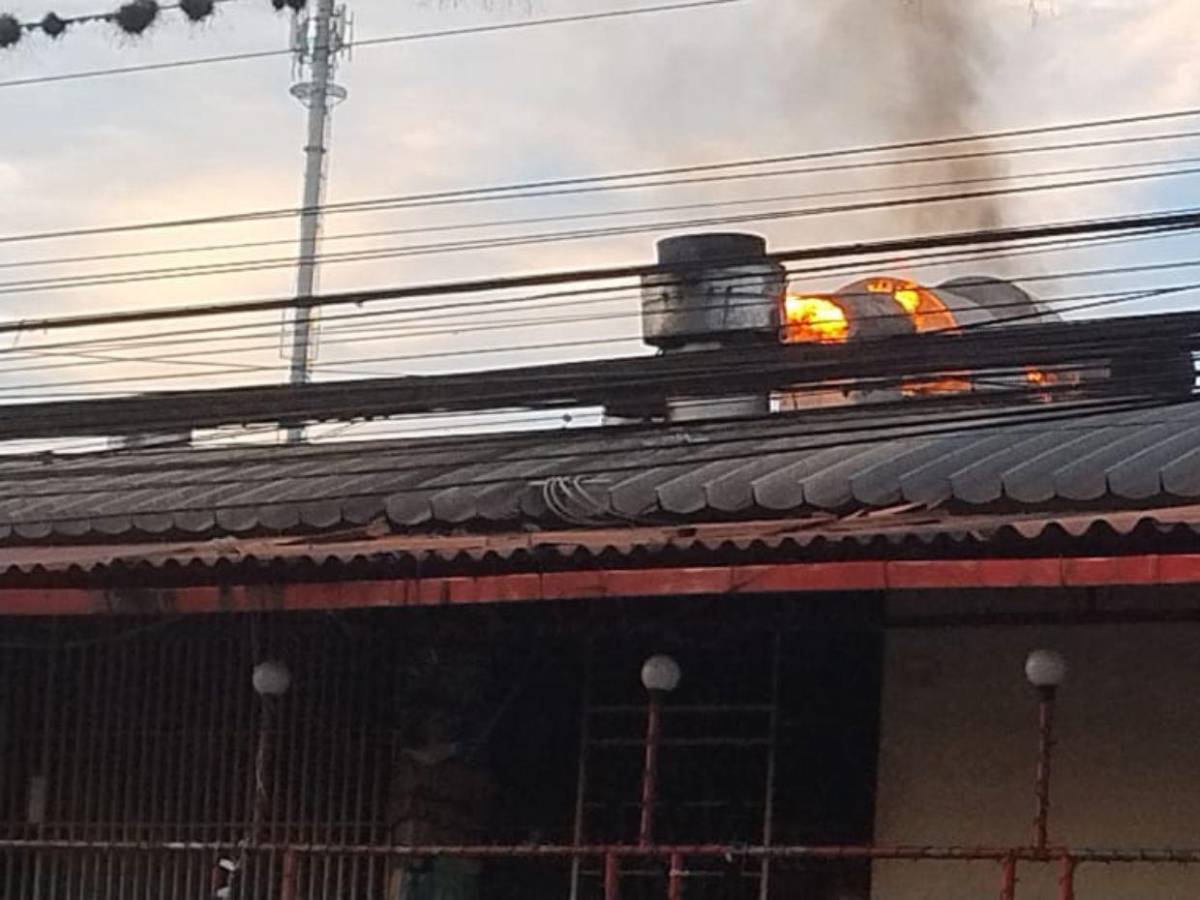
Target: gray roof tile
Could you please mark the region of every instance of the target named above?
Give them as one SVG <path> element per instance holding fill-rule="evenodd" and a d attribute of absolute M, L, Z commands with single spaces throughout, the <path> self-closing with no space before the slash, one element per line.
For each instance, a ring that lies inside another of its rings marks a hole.
<path fill-rule="evenodd" d="M 928 427 L 922 416 L 861 413 L 817 421 L 801 413 L 750 422 L 701 424 L 655 429 L 595 429 L 433 440 L 226 449 L 154 450 L 118 454 L 0 459 L 0 540 L 38 542 L 120 535 L 169 536 L 332 531 L 388 518 L 394 531 L 453 531 L 504 524 L 543 528 L 569 523 L 590 525 L 838 513 L 910 503 L 919 505 L 1027 509 L 1100 500 L 1120 506 L 1158 498 L 1163 506 L 1200 497 L 1200 405 L 1036 422 L 1023 415 L 1019 422 Z"/>
<path fill-rule="evenodd" d="M 1004 476 L 1013 467 L 1019 465 L 1060 444 L 1064 438 L 1059 432 L 1051 431 L 1012 435 L 992 452 L 979 452 L 973 458 L 962 460 L 962 465 L 949 475 L 952 496 L 964 503 L 983 505 L 998 502 L 1005 494 Z"/>
<path fill-rule="evenodd" d="M 964 466 L 986 457 L 1011 443 L 1011 436 L 993 433 L 989 435 L 955 436 L 940 439 L 936 445 L 943 452 L 934 454 L 932 459 L 898 476 L 899 487 L 906 502 L 935 506 L 954 498 L 953 476 Z"/>
<path fill-rule="evenodd" d="M 1146 446 L 1110 465 L 1107 476 L 1108 489 L 1118 496 L 1132 500 L 1142 500 L 1158 496 L 1166 491 L 1163 481 L 1163 467 L 1200 446 L 1200 424 L 1180 430 L 1172 430 Z"/>

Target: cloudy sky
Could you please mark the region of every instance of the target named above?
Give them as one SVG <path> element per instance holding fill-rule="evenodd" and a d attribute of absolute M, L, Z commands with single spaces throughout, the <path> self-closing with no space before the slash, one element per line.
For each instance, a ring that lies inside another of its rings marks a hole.
<path fill-rule="evenodd" d="M 945 21 L 943 0 L 745 0 L 727 7 L 363 48 L 338 73 L 350 99 L 335 112 L 329 202 L 773 155 L 1200 106 L 1200 62 L 1194 45 L 1195 0 L 952 0 L 972 14 Z M 0 89 L 0 235 L 295 206 L 300 194 L 304 111 L 288 94 L 293 72 L 286 57 Z M 404 229 L 408 234 L 326 244 L 327 252 L 588 227 L 591 221 L 499 226 L 496 220 L 603 212 L 625 214 L 601 225 L 663 223 L 688 214 L 637 213 L 638 208 L 719 201 L 759 201 L 715 213 L 787 208 L 828 201 L 779 200 L 828 190 L 891 189 L 954 177 L 988 177 L 1200 155 L 1194 138 L 1130 147 L 1028 155 L 987 171 L 920 167 L 556 198 L 328 217 L 328 235 Z M 289 246 L 27 268 L 11 264 L 56 258 L 292 238 L 296 222 L 286 221 L 0 245 L 0 305 L 8 318 L 289 294 L 290 269 L 54 291 L 25 290 L 22 279 L 289 256 Z M 76 28 L 55 42 L 35 33 L 0 55 L 0 80 L 286 46 L 290 21 L 263 0 L 231 0 L 200 28 L 168 14 L 143 37 L 131 39 L 102 24 Z M 1175 177 L 1156 181 L 1025 195 L 986 210 L 947 207 L 915 214 L 868 212 L 747 224 L 778 248 L 963 227 L 977 219 L 1012 224 L 1200 205 L 1200 178 Z M 320 280 L 324 291 L 653 259 L 654 234 L 327 265 Z M 319 357 L 328 374 L 393 373 L 636 351 L 636 308 L 631 299 L 587 333 L 610 341 L 596 348 L 363 362 L 380 357 L 488 350 L 496 342 L 539 344 L 561 337 L 571 326 L 391 341 L 327 339 Z M 351 0 L 356 38 L 366 38 L 648 5 L 644 0 Z M 1097 265 L 1185 257 L 1192 238 L 1007 262 L 1006 275 L 1050 274 Z M 175 386 L 274 377 L 283 365 L 274 337 L 265 334 L 243 356 L 259 369 L 161 384 Z M 25 361 L 24 385 L 126 372 L 118 366 L 44 372 Z M 1145 283 L 1141 281 L 1042 283 L 1046 293 L 1070 293 Z M 8 0 L 6 8 L 24 20 L 41 19 L 52 0 Z M 100 11 L 114 0 L 54 0 L 62 16 Z M 1122 130 L 1121 135 L 1197 129 L 1195 119 Z M 931 282 L 964 269 L 910 271 Z M 196 373 L 175 363 L 149 372 Z"/>

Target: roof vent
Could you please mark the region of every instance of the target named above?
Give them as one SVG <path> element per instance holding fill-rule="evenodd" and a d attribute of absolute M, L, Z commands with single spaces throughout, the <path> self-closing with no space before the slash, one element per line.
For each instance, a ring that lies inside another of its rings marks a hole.
<path fill-rule="evenodd" d="M 668 354 L 779 340 L 781 302 L 786 285 L 785 268 L 767 257 L 765 239 L 755 235 L 732 233 L 710 233 L 667 238 L 657 243 L 659 272 L 642 278 L 642 317 L 644 341 Z M 770 397 L 765 394 L 724 396 L 678 396 L 667 399 L 666 419 L 677 422 L 755 416 L 770 412 Z"/>
<path fill-rule="evenodd" d="M 780 302 L 787 281 L 784 267 L 766 257 L 766 242 L 761 236 L 732 233 L 713 233 L 666 238 L 657 243 L 658 263 L 665 271 L 642 278 L 642 316 L 644 341 L 666 351 L 704 348 L 735 343 L 777 340 L 780 323 Z"/>

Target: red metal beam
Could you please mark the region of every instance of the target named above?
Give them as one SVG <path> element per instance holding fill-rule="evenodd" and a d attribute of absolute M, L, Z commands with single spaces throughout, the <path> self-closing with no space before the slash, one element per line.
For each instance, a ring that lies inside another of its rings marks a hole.
<path fill-rule="evenodd" d="M 613 853 L 605 853 L 604 858 L 604 900 L 618 900 L 620 879 L 619 864 L 619 858 Z"/>
<path fill-rule="evenodd" d="M 1017 860 L 1015 856 L 1008 856 L 1002 861 L 1001 878 L 1001 900 L 1015 900 L 1017 883 Z"/>
<path fill-rule="evenodd" d="M 124 852 L 229 854 L 247 847 L 257 853 L 294 854 L 301 857 L 331 855 L 425 859 L 438 857 L 478 859 L 566 859 L 584 857 L 603 860 L 608 871 L 618 867 L 622 859 L 670 861 L 673 857 L 682 862 L 686 857 L 799 860 L 867 859 L 876 860 L 965 862 L 974 861 L 1048 863 L 1070 858 L 1072 870 L 1082 864 L 1129 864 L 1200 865 L 1200 849 L 1023 847 L 952 846 L 798 845 L 751 846 L 721 843 L 686 845 L 554 845 L 550 844 L 490 845 L 410 845 L 390 843 L 364 844 L 267 842 L 246 844 L 199 841 L 155 841 L 135 840 L 113 841 L 0 839 L 0 850 L 14 852 Z"/>
<path fill-rule="evenodd" d="M 1075 876 L 1077 865 L 1076 860 L 1069 856 L 1064 856 L 1061 860 L 1060 865 L 1059 888 L 1059 900 L 1075 900 Z"/>
<path fill-rule="evenodd" d="M 1095 586 L 1137 586 L 1200 583 L 1200 554 L 1117 557 L 835 562 L 643 569 L 614 569 L 318 583 L 192 585 L 175 588 L 64 588 L 0 589 L 0 616 L 63 616 L 114 613 L 206 613 L 259 610 L 313 610 L 496 603 L 603 598 L 940 589 L 1065 588 Z"/>

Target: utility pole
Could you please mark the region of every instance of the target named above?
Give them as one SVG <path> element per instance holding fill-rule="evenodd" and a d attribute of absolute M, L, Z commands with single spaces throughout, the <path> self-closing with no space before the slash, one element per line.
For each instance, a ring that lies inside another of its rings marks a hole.
<path fill-rule="evenodd" d="M 290 382 L 293 386 L 308 383 L 310 362 L 314 353 L 314 307 L 310 304 L 316 289 L 317 258 L 322 216 L 328 148 L 327 143 L 332 106 L 347 97 L 345 89 L 333 82 L 338 58 L 348 46 L 346 7 L 336 5 L 334 0 L 317 0 L 315 12 L 298 14 L 295 21 L 293 49 L 297 72 L 302 79 L 292 86 L 290 93 L 308 107 L 307 136 L 296 293 L 291 350 Z M 294 423 L 287 428 L 287 443 L 302 442 L 305 427 Z"/>

